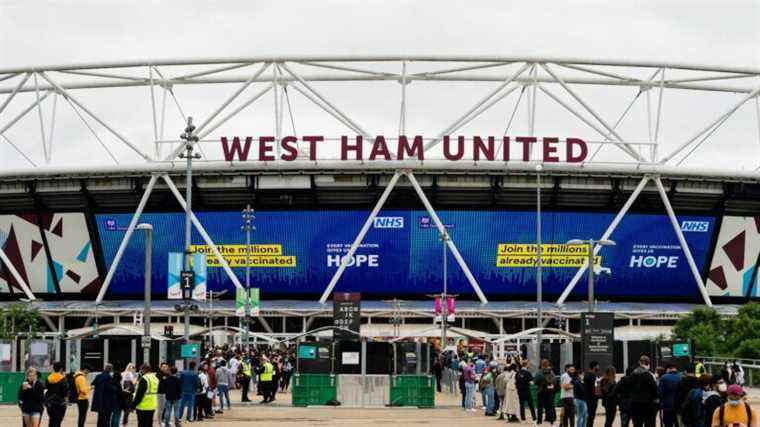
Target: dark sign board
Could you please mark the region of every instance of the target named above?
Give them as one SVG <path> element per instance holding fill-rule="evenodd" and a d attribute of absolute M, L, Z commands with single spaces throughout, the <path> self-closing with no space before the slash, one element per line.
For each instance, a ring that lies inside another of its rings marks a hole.
<path fill-rule="evenodd" d="M 360 312 L 361 304 L 361 293 L 343 293 L 339 292 L 334 294 L 333 303 L 334 326 L 341 329 L 334 329 L 334 340 L 359 340 L 361 320 Z M 348 332 L 352 331 L 356 333 Z"/>
<path fill-rule="evenodd" d="M 595 313 L 583 313 L 581 319 L 582 360 L 584 370 L 589 367 L 590 362 L 595 361 L 599 363 L 601 372 L 604 372 L 608 366 L 614 365 L 614 313 Z"/>

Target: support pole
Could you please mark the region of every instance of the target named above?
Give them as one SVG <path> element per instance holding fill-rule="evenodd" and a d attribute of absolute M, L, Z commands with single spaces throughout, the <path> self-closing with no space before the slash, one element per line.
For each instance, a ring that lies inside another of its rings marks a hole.
<path fill-rule="evenodd" d="M 453 241 L 449 237 L 446 229 L 414 176 L 411 172 L 404 172 L 411 183 L 429 214 L 435 223 L 441 236 L 446 236 L 446 243 L 453 255 L 482 304 L 487 304 L 488 301 L 479 286 L 477 282 Z"/>
<path fill-rule="evenodd" d="M 141 199 L 123 238 L 110 267 L 96 299 L 94 304 L 100 304 L 104 297 L 113 278 L 115 271 L 119 264 L 128 243 L 135 229 L 156 182 L 159 177 L 156 175 L 152 175 L 150 180 Z"/>
<path fill-rule="evenodd" d="M 610 224 L 607 229 L 599 240 L 608 240 L 614 231 L 646 185 L 650 178 L 649 176 L 644 176 L 619 212 Z M 562 306 L 582 276 L 587 270 L 588 266 L 584 264 L 576 273 L 555 304 Z M 601 250 L 602 246 L 598 245 L 593 250 L 594 256 Z"/>
<path fill-rule="evenodd" d="M 387 186 L 352 244 L 347 254 L 341 258 L 341 263 L 338 269 L 334 274 L 327 287 L 319 300 L 320 304 L 325 304 L 327 299 L 345 270 L 354 254 L 372 225 L 375 218 L 385 203 L 389 195 L 395 186 L 402 172 L 395 172 Z"/>
<path fill-rule="evenodd" d="M 660 177 L 658 176 L 654 178 L 654 180 L 657 186 L 659 193 L 667 212 L 674 230 L 677 236 L 690 268 L 696 283 L 706 305 L 712 307 L 712 303 L 703 281 L 684 236 L 662 183 Z"/>

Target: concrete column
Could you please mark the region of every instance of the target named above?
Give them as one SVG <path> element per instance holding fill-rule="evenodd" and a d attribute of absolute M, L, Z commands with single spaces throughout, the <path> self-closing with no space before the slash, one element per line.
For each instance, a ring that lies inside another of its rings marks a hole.
<path fill-rule="evenodd" d="M 104 366 L 106 363 L 110 363 L 109 356 L 109 341 L 108 339 L 104 339 L 103 346 L 103 352 Z M 100 367 L 99 371 L 102 371 L 103 367 Z M 93 367 L 96 369 L 98 368 Z"/>

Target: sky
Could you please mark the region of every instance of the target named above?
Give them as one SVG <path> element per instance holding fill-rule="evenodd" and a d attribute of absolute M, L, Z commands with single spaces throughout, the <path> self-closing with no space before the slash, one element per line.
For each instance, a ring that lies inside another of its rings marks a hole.
<path fill-rule="evenodd" d="M 140 1 L 72 1 L 0 0 L 0 68 L 101 61 L 154 60 L 175 58 L 306 55 L 469 55 L 574 57 L 606 59 L 681 62 L 760 69 L 760 2 L 754 0 L 562 1 L 375 1 Z M 91 125 L 102 141 L 101 145 L 64 102 L 58 99 L 51 165 L 94 165 L 115 163 L 103 148 L 104 144 L 122 164 L 140 161 L 132 153 L 96 124 Z M 751 170 L 760 165 L 760 135 L 754 103 L 749 102 L 688 161 L 691 166 L 713 165 Z M 436 134 L 495 85 L 410 85 L 408 133 Z M 83 91 L 76 95 L 146 151 L 151 151 L 152 123 L 144 87 L 139 90 Z M 674 94 L 664 97 L 662 151 L 668 151 L 741 98 L 740 94 Z M 399 85 L 355 87 L 324 84 L 318 87 L 372 131 L 392 133 L 397 130 Z M 537 98 L 537 133 L 567 135 L 596 136 L 545 99 Z M 203 119 L 235 88 L 219 85 L 200 89 L 176 88 L 184 110 Z M 36 164 L 45 167 L 40 140 L 38 115 L 30 114 L 4 134 Z M 299 129 L 330 135 L 347 131 L 304 99 L 292 100 Z M 614 122 L 632 95 L 631 89 L 596 93 L 593 88 L 581 88 L 608 122 Z M 498 109 L 462 129 L 472 134 L 500 134 L 515 98 L 510 98 Z M 273 111 L 267 106 L 224 128 L 222 132 L 262 133 Z M 26 168 L 32 165 L 0 138 L 0 166 L 11 169 Z M 646 139 L 642 127 L 643 108 L 637 104 L 635 118 L 620 127 L 633 140 Z M 32 99 L 29 93 L 22 103 L 21 94 L 0 116 L 0 128 Z M 181 115 L 167 111 L 167 129 L 181 129 Z M 52 111 L 51 99 L 42 104 L 46 127 Z M 759 77 L 740 82 L 747 87 L 760 87 Z M 522 117 L 514 132 L 525 131 L 525 121 Z"/>

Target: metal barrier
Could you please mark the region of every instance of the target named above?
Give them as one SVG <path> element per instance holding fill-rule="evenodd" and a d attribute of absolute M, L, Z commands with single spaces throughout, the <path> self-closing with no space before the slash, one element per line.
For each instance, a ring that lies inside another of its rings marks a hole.
<path fill-rule="evenodd" d="M 760 360 L 754 359 L 727 358 L 723 357 L 714 357 L 696 356 L 697 360 L 703 359 L 706 366 L 707 366 L 711 373 L 718 373 L 727 361 L 730 365 L 734 361 L 740 364 L 741 367 L 744 372 L 744 385 L 746 386 L 753 387 L 760 386 Z M 710 369 L 715 366 L 718 369 Z"/>

